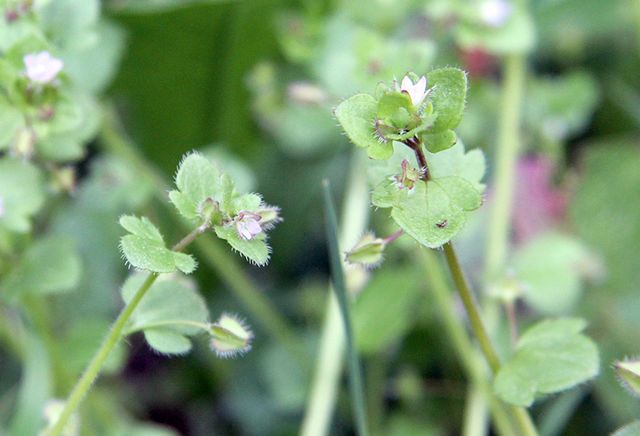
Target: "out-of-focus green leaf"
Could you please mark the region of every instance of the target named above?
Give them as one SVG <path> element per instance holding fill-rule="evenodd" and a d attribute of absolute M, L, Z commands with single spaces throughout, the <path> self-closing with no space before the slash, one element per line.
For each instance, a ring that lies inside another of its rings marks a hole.
<path fill-rule="evenodd" d="M 640 421 L 635 421 L 615 431 L 611 436 L 640 436 Z"/>
<path fill-rule="evenodd" d="M 42 342 L 34 336 L 27 333 L 24 337 L 25 360 L 15 413 L 10 424 L 10 435 L 36 435 L 45 425 L 43 413 L 46 402 L 51 396 L 51 374 L 47 350 Z"/>
<path fill-rule="evenodd" d="M 64 237 L 53 236 L 35 241 L 26 251 L 18 264 L 11 271 L 2 284 L 6 294 L 12 298 L 17 298 L 32 294 L 47 294 L 65 292 L 73 289 L 79 281 L 81 273 L 81 260 L 72 241 Z"/>
<path fill-rule="evenodd" d="M 594 343 L 581 333 L 587 324 L 582 320 L 573 318 L 542 321 L 529 329 L 519 339 L 515 353 L 500 369 L 494 381 L 494 390 L 498 396 L 509 403 L 521 406 L 530 406 L 539 395 L 563 391 L 594 377 L 599 373 L 599 362 L 598 351 Z"/>
<path fill-rule="evenodd" d="M 597 273 L 597 271 L 590 271 L 586 269 L 598 269 L 598 262 L 594 261 L 593 256 L 579 240 L 559 233 L 551 232 L 540 235 L 516 252 L 513 263 L 517 277 L 524 283 L 524 299 L 535 308 L 545 314 L 565 314 L 575 307 L 581 294 L 581 277 L 591 273 Z"/>
<path fill-rule="evenodd" d="M 0 199 L 2 199 L 2 214 L 0 214 L 0 226 L 12 231 L 23 233 L 29 231 L 31 227 L 30 219 L 41 207 L 44 201 L 44 195 L 40 170 L 33 164 L 16 159 L 4 157 L 0 159 Z"/>
<path fill-rule="evenodd" d="M 354 333 L 358 349 L 364 353 L 372 354 L 382 351 L 400 338 L 411 327 L 413 319 L 417 315 L 416 310 L 420 307 L 415 305 L 420 296 L 419 277 L 410 270 L 395 269 L 381 271 L 375 275 L 372 280 L 358 296 L 352 306 Z"/>

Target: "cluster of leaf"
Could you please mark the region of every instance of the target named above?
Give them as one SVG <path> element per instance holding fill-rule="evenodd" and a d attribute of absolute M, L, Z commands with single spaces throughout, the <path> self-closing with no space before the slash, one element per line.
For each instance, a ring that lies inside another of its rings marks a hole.
<path fill-rule="evenodd" d="M 84 155 L 86 142 L 94 136 L 99 124 L 99 110 L 95 96 L 105 88 L 115 71 L 123 39 L 119 28 L 100 18 L 100 2 L 96 0 L 77 2 L 69 0 L 55 0 L 40 2 L 5 0 L 0 7 L 3 18 L 0 22 L 0 76 L 1 80 L 0 107 L 0 150 L 7 149 L 19 155 L 57 162 L 66 162 L 79 159 Z M 63 61 L 63 69 L 55 80 L 42 86 L 32 86 L 25 74 L 24 56 L 42 52 L 47 52 Z"/>
<path fill-rule="evenodd" d="M 296 67 L 291 69 L 271 62 L 263 62 L 256 66 L 250 78 L 250 83 L 254 96 L 254 107 L 265 128 L 275 137 L 279 146 L 292 155 L 303 156 L 320 153 L 330 147 L 344 143 L 337 134 L 329 111 L 341 99 L 362 89 L 373 89 L 377 83 L 393 76 L 400 77 L 411 69 L 428 70 L 435 55 L 435 44 L 417 29 L 409 18 L 420 11 L 415 5 L 394 3 L 393 7 L 382 2 L 371 8 L 360 2 L 349 2 L 326 18 L 310 12 L 289 11 L 281 12 L 278 17 L 278 39 L 285 58 Z M 368 15 L 375 9 L 381 19 L 371 20 Z"/>
<path fill-rule="evenodd" d="M 454 68 L 444 68 L 431 71 L 426 77 L 429 89 L 417 108 L 405 90 L 381 88 L 377 97 L 366 94 L 358 94 L 342 102 L 335 110 L 336 117 L 349 137 L 356 146 L 365 148 L 370 158 L 395 162 L 394 154 L 405 157 L 408 146 L 420 148 L 419 153 L 426 153 L 427 168 L 413 168 L 405 159 L 401 174 L 387 173 L 385 179 L 373 190 L 372 201 L 374 205 L 383 208 L 391 208 L 391 216 L 403 230 L 423 245 L 433 248 L 441 246 L 455 236 L 461 229 L 466 221 L 468 212 L 475 210 L 481 205 L 483 186 L 480 181 L 484 173 L 484 160 L 481 152 L 465 153 L 462 144 L 455 145 L 457 138 L 453 130 L 459 124 L 464 109 L 467 85 L 465 72 Z M 386 171 L 397 171 L 401 168 L 389 165 Z"/>

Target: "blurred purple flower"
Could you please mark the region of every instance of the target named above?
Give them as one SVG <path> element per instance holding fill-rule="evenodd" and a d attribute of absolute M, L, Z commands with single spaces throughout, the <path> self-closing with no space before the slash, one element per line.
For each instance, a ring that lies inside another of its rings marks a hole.
<path fill-rule="evenodd" d="M 240 238 L 246 240 L 250 240 L 262 232 L 262 228 L 259 222 L 261 220 L 261 216 L 257 214 L 251 212 L 245 211 L 240 211 L 236 217 L 235 222 L 236 230 Z"/>

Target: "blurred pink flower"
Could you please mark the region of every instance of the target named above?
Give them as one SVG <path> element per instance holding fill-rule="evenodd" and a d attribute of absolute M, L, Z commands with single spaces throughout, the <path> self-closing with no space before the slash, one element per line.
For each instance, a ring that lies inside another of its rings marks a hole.
<path fill-rule="evenodd" d="M 47 84 L 54 80 L 63 67 L 63 61 L 54 57 L 47 51 L 41 51 L 43 52 L 25 55 L 23 59 L 26 69 L 26 74 L 30 81 L 37 84 Z"/>
<path fill-rule="evenodd" d="M 567 205 L 567 194 L 562 190 L 554 187 L 551 182 L 553 171 L 553 163 L 544 156 L 529 156 L 521 159 L 517 166 L 516 187 L 514 195 L 513 223 L 516 243 L 521 243 L 527 241 L 537 234 L 555 225 L 564 218 Z"/>

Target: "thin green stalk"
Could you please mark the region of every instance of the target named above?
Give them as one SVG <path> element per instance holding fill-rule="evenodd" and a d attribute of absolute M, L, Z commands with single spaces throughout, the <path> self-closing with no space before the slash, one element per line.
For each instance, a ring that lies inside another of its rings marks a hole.
<path fill-rule="evenodd" d="M 69 419 L 78 407 L 84 397 L 99 374 L 105 362 L 111 351 L 121 338 L 125 325 L 143 297 L 159 276 L 159 273 L 150 273 L 146 280 L 136 292 L 133 298 L 124 308 L 116 320 L 111 330 L 94 356 L 85 371 L 72 390 L 66 402 L 63 410 L 55 424 L 46 434 L 48 436 L 59 436 L 62 432 Z"/>
<path fill-rule="evenodd" d="M 479 309 L 462 270 L 459 263 L 457 256 L 450 241 L 444 245 L 444 251 L 447 264 L 470 321 L 471 328 L 480 346 L 482 352 L 494 375 L 500 367 L 500 360 L 492 344 L 486 329 L 480 315 Z"/>
<path fill-rule="evenodd" d="M 455 351 L 458 355 L 463 368 L 472 384 L 478 387 L 479 394 L 485 396 L 490 403 L 493 421 L 499 434 L 503 436 L 513 436 L 516 432 L 506 410 L 506 406 L 492 395 L 490 386 L 486 378 L 485 372 L 486 368 L 475 352 L 473 345 L 457 315 L 451 292 L 447 283 L 442 266 L 432 250 L 421 250 L 426 279 L 428 283 L 432 299 L 437 308 L 437 312 L 443 322 L 444 329 Z"/>
<path fill-rule="evenodd" d="M 337 229 L 337 220 L 330 191 L 329 183 L 326 179 L 323 183 L 324 193 L 327 235 L 333 287 L 340 307 L 346 338 L 350 378 L 350 388 L 352 404 L 356 420 L 357 432 L 359 436 L 368 436 L 364 391 L 361 370 L 354 339 L 350 315 L 349 304 L 345 279 L 338 242 Z"/>
<path fill-rule="evenodd" d="M 504 65 L 504 79 L 499 117 L 497 145 L 495 153 L 495 172 L 490 213 L 488 224 L 486 252 L 486 276 L 488 280 L 492 280 L 501 273 L 505 265 L 511 230 L 510 222 L 515 181 L 515 170 L 521 144 L 520 122 L 525 79 L 525 58 L 521 55 L 513 55 L 506 57 Z"/>
<path fill-rule="evenodd" d="M 256 320 L 263 326 L 267 333 L 286 346 L 292 355 L 302 362 L 306 361 L 308 357 L 300 347 L 292 329 L 276 309 L 266 295 L 257 288 L 237 262 L 219 240 L 208 234 L 204 234 L 194 242 L 203 261 L 211 267 L 225 284 L 244 305 Z M 170 184 L 166 181 L 164 175 L 143 158 L 137 151 L 134 145 L 124 134 L 118 120 L 114 109 L 108 107 L 104 112 L 104 121 L 100 134 L 100 142 L 105 150 L 121 158 L 134 168 L 137 174 L 155 187 L 154 194 L 166 207 L 173 207 L 166 202 L 166 194 L 171 188 Z M 176 218 L 178 224 L 187 230 L 188 224 L 172 213 Z"/>
<path fill-rule="evenodd" d="M 337 399 L 338 384 L 340 379 L 345 345 L 345 338 L 337 300 L 334 292 L 330 290 L 328 294 L 325 315 L 311 389 L 300 433 L 301 436 L 326 436 L 329 432 L 329 427 Z M 364 166 L 364 156 L 356 151 L 352 154 L 353 160 L 350 166 L 350 173 L 343 202 L 343 207 L 340 231 L 340 247 L 352 247 L 365 230 L 368 217 L 368 199 L 369 195 Z M 344 265 L 349 293 L 354 296 L 365 285 L 368 275 L 363 269 L 351 266 Z"/>
<path fill-rule="evenodd" d="M 475 301 L 472 293 L 462 270 L 451 242 L 444 244 L 445 257 L 453 279 L 464 306 L 469 318 L 472 330 L 480 346 L 482 352 L 494 375 L 496 374 L 500 367 L 500 360 L 492 344 L 489 336 L 482 320 L 478 306 Z M 510 407 L 513 416 L 520 429 L 522 435 L 538 435 L 535 427 L 526 409 L 518 407 Z"/>
<path fill-rule="evenodd" d="M 117 318 L 105 339 L 80 378 L 72 389 L 61 413 L 56 422 L 45 434 L 48 436 L 59 436 L 64 429 L 66 424 L 90 389 L 93 383 L 99 375 L 106 360 L 112 350 L 124 334 L 124 329 L 129 319 L 146 293 L 151 287 L 158 277 L 158 273 L 152 272 L 142 284 L 129 302 L 123 309 Z M 202 234 L 206 227 L 202 226 L 192 231 L 176 244 L 172 248 L 173 251 L 179 252 L 184 250 L 197 236 Z"/>

